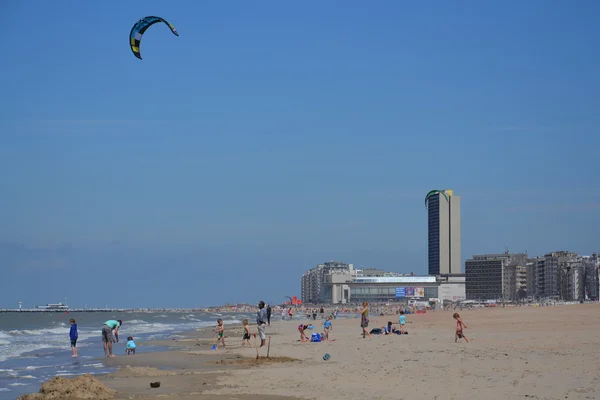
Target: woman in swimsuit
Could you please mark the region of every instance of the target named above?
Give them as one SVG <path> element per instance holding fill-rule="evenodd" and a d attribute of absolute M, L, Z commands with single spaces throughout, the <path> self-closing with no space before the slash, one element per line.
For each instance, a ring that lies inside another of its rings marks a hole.
<path fill-rule="evenodd" d="M 455 344 L 459 338 L 464 338 L 468 344 L 468 340 L 464 334 L 463 329 L 467 329 L 467 327 L 464 323 L 460 317 L 458 313 L 454 313 L 453 317 L 456 321 L 457 325 L 456 327 L 455 338 Z"/>

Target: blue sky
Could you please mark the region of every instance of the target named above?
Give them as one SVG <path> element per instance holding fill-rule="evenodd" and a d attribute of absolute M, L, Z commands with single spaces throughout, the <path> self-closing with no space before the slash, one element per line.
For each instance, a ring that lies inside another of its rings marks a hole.
<path fill-rule="evenodd" d="M 531 256 L 562 249 L 588 254 L 600 250 L 600 174 L 597 169 L 600 144 L 600 55 L 598 51 L 600 2 L 594 1 L 510 1 L 454 2 L 346 1 L 310 2 L 157 2 L 4 1 L 0 6 L 4 18 L 0 30 L 0 180 L 2 189 L 0 205 L 0 307 L 13 307 L 20 299 L 28 305 L 64 300 L 77 305 L 142 306 L 192 306 L 234 301 L 281 301 L 285 295 L 298 295 L 302 271 L 333 258 L 364 266 L 425 275 L 427 262 L 427 215 L 422 201 L 428 190 L 450 188 L 462 197 L 462 259 L 478 253 L 527 250 Z M 142 39 L 142 62 L 134 57 L 127 44 L 131 26 L 145 15 L 161 15 L 179 30 L 178 38 L 164 25 L 151 26 Z"/>

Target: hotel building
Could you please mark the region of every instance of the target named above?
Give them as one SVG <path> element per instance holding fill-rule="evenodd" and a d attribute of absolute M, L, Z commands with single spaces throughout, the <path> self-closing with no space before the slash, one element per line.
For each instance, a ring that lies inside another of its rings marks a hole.
<path fill-rule="evenodd" d="M 453 190 L 432 190 L 425 196 L 425 204 L 428 211 L 428 275 L 449 275 L 461 273 L 461 216 L 460 197 L 453 194 Z"/>

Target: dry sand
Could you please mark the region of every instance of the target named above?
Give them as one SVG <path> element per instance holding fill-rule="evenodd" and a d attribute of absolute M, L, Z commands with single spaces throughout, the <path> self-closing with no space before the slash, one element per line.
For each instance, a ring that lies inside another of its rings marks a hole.
<path fill-rule="evenodd" d="M 137 355 L 118 357 L 107 362 L 123 367 L 119 372 L 100 379 L 105 385 L 117 391 L 117 399 L 142 399 L 165 398 L 214 400 L 367 399 L 503 399 L 600 399 L 600 334 L 600 304 L 546 307 L 489 308 L 461 312 L 470 343 L 454 343 L 455 323 L 449 311 L 429 312 L 423 315 L 407 315 L 409 335 L 376 335 L 362 340 L 358 319 L 334 320 L 331 335 L 336 341 L 319 343 L 300 343 L 296 325 L 305 320 L 278 322 L 266 330 L 271 336 L 270 360 L 262 359 L 256 361 L 256 348 L 242 348 L 239 328 L 235 328 L 235 336 L 228 337 L 228 349 L 210 350 L 211 343 L 204 331 L 195 337 L 169 342 L 174 350 L 161 353 L 144 354 L 142 345 Z M 371 317 L 370 328 L 382 326 L 389 320 L 397 322 L 397 316 Z M 161 381 L 161 388 L 150 389 L 149 382 Z M 320 332 L 322 326 L 320 320 L 314 323 Z M 328 361 L 322 360 L 325 353 L 332 355 Z M 259 355 L 266 356 L 266 348 L 262 348 Z M 233 330 L 226 328 L 226 336 Z"/>

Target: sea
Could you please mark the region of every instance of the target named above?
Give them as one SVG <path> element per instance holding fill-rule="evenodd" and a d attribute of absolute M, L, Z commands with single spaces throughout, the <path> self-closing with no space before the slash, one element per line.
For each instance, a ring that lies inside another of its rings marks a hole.
<path fill-rule="evenodd" d="M 215 326 L 217 318 L 222 318 L 225 324 L 232 323 L 240 323 L 245 318 L 254 318 L 248 313 L 158 312 L 68 312 L 13 312 L 0 314 L 0 400 L 8 400 L 27 393 L 38 392 L 42 383 L 55 376 L 75 376 L 86 373 L 95 374 L 103 374 L 115 371 L 104 366 L 104 354 L 101 339 L 101 330 L 104 322 L 111 319 L 122 319 L 123 325 L 119 332 L 120 342 L 115 344 L 113 349 L 114 355 L 123 356 L 125 352 L 126 337 L 131 336 L 137 341 L 178 338 L 180 333 L 190 332 L 202 327 Z M 79 358 L 72 358 L 69 335 L 71 317 L 77 321 L 79 336 L 77 344 L 79 351 Z M 152 346 L 150 341 L 150 345 L 138 344 L 137 352 L 146 352 L 165 351 L 164 347 Z"/>

